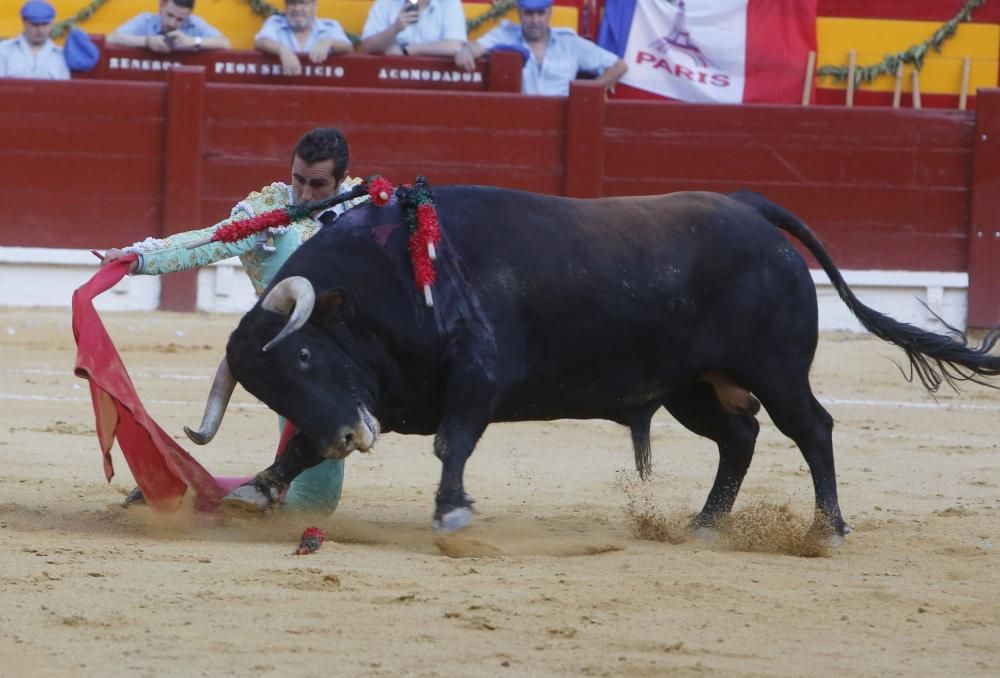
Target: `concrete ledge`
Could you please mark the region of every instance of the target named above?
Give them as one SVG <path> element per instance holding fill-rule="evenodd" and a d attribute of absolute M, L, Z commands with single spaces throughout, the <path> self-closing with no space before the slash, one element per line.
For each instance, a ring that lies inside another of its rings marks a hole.
<path fill-rule="evenodd" d="M 842 270 L 845 280 L 862 302 L 898 320 L 939 332 L 945 328 L 930 311 L 938 314 L 949 324 L 962 330 L 966 328 L 968 275 L 962 272 L 925 272 L 870 270 Z M 98 262 L 88 250 L 0 247 L 0 305 L 25 307 L 30 306 L 69 307 L 73 291 L 89 279 L 97 269 Z M 245 313 L 256 301 L 252 287 L 238 259 L 233 258 L 202 268 L 198 273 L 196 310 L 214 313 Z M 157 276 L 133 276 L 126 279 L 96 300 L 97 310 L 118 311 L 155 310 L 159 305 L 160 282 Z M 823 271 L 815 270 L 810 272 L 817 288 L 821 329 L 860 332 L 862 327 L 842 302 Z"/>

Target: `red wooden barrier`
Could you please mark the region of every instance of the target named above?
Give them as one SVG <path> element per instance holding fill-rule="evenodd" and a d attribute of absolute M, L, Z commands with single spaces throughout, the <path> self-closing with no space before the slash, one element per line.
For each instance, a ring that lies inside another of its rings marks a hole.
<path fill-rule="evenodd" d="M 970 252 L 968 270 L 970 278 L 968 324 L 975 327 L 991 326 L 1000 319 L 1000 202 L 998 198 L 1000 194 L 1000 90 L 980 90 L 980 112 L 977 116 L 974 144 L 975 152 L 973 169 L 975 180 L 973 187 L 969 233 Z"/>
<path fill-rule="evenodd" d="M 568 98 L 534 97 L 503 93 L 399 91 L 366 88 L 276 87 L 208 82 L 206 74 L 177 70 L 168 82 L 35 81 L 0 80 L 0 199 L 6 214 L 0 225 L 0 242 L 7 245 L 85 248 L 126 244 L 140 238 L 209 224 L 226 216 L 233 203 L 265 183 L 287 178 L 290 148 L 305 129 L 319 125 L 341 125 L 351 141 L 353 175 L 384 173 L 399 183 L 424 173 L 432 183 L 482 183 L 577 196 L 643 194 L 683 190 L 758 189 L 795 211 L 816 230 L 842 268 L 970 271 L 970 322 L 976 326 L 1000 321 L 1000 279 L 986 261 L 996 261 L 1000 218 L 990 200 L 1000 179 L 1000 153 L 992 150 L 1000 136 L 1000 90 L 983 91 L 983 107 L 978 112 L 850 109 L 788 106 L 718 106 L 605 100 L 594 83 L 575 83 Z M 179 306 L 189 303 L 194 289 L 178 282 Z"/>
<path fill-rule="evenodd" d="M 840 267 L 859 269 L 966 271 L 968 214 L 973 126 L 973 114 L 959 112 L 753 106 L 670 105 L 651 102 L 611 102 L 608 106 L 606 133 L 605 194 L 616 195 L 693 190 L 729 191 L 747 187 L 761 191 L 800 215 L 819 233 Z"/>

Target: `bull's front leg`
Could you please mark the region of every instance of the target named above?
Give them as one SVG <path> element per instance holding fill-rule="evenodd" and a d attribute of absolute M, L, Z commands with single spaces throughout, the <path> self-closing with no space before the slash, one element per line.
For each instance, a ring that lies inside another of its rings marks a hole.
<path fill-rule="evenodd" d="M 278 502 L 291 483 L 301 472 L 318 464 L 324 460 L 313 443 L 302 432 L 296 432 L 289 440 L 284 452 L 271 466 L 257 474 L 251 481 L 233 490 L 222 500 L 224 505 L 252 512 L 262 512 Z"/>
<path fill-rule="evenodd" d="M 473 512 L 472 505 L 475 500 L 464 491 L 464 471 L 466 463 L 489 422 L 491 414 L 492 389 L 485 389 L 475 392 L 464 389 L 459 393 L 452 393 L 434 442 L 434 453 L 442 462 L 442 474 L 436 497 L 436 506 L 432 525 L 434 532 L 449 532 L 463 528 L 471 523 Z"/>

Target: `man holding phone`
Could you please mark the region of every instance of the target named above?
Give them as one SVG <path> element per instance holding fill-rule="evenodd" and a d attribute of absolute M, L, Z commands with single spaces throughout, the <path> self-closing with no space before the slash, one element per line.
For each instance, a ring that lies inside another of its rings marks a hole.
<path fill-rule="evenodd" d="M 362 33 L 361 52 L 372 54 L 440 56 L 452 57 L 467 41 L 466 22 L 461 0 L 374 0 Z"/>
<path fill-rule="evenodd" d="M 144 12 L 134 17 L 107 36 L 106 44 L 110 46 L 135 47 L 143 47 L 157 53 L 188 52 L 206 49 L 229 49 L 230 41 L 216 29 L 200 18 L 193 15 L 195 0 L 160 0 L 158 13 Z"/>

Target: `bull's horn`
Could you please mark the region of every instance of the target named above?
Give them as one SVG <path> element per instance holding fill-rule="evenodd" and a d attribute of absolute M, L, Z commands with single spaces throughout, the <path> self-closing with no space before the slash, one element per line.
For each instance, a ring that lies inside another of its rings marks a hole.
<path fill-rule="evenodd" d="M 201 425 L 198 431 L 193 431 L 185 425 L 184 430 L 190 440 L 199 445 L 205 445 L 213 439 L 218 430 L 232 394 L 236 385 L 236 380 L 231 373 L 225 356 L 220 363 L 211 387 Z"/>
<path fill-rule="evenodd" d="M 295 276 L 284 279 L 277 283 L 262 301 L 261 305 L 264 309 L 288 315 L 291 310 L 291 315 L 284 328 L 262 348 L 267 351 L 290 334 L 305 325 L 312 313 L 316 298 L 314 288 L 309 280 L 300 276 Z"/>

